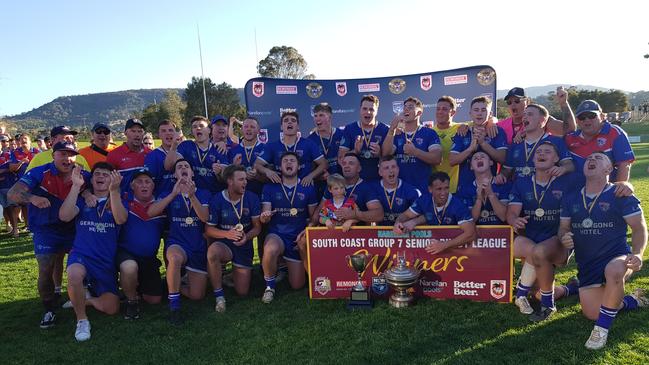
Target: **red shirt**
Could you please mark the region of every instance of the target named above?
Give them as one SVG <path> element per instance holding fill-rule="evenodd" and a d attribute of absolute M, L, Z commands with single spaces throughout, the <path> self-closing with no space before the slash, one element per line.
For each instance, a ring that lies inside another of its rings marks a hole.
<path fill-rule="evenodd" d="M 125 143 L 120 146 L 110 151 L 106 159 L 106 161 L 115 167 L 123 177 L 121 185 L 121 192 L 127 191 L 134 173 L 138 170 L 144 167 L 145 156 L 151 151 L 145 147 L 139 151 L 131 151 Z"/>

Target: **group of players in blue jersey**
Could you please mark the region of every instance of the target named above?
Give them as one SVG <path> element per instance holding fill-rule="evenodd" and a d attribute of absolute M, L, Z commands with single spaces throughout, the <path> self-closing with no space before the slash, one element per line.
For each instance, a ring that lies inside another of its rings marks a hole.
<path fill-rule="evenodd" d="M 125 299 L 125 319 L 140 318 L 139 300 L 159 304 L 166 290 L 172 324 L 182 324 L 181 295 L 194 300 L 204 298 L 209 282 L 215 298 L 215 312 L 226 312 L 224 267 L 232 263 L 231 281 L 237 295 L 247 295 L 251 286 L 254 250 L 253 241 L 256 237 L 265 284 L 262 301 L 269 304 L 275 299 L 279 268 L 285 265 L 291 288 L 303 288 L 306 278 L 306 227 L 321 225 L 328 227 L 377 224 L 405 233 L 420 225 L 458 225 L 462 232 L 450 241 L 432 240 L 425 250 L 433 255 L 476 239 L 476 225 L 510 225 L 515 229 L 514 256 L 524 261 L 516 288 L 515 305 L 534 322 L 546 320 L 556 313 L 555 299 L 578 294 L 585 317 L 597 321 L 585 346 L 593 350 L 605 346 L 609 329 L 618 311 L 635 309 L 649 304 L 641 288 L 626 296 L 623 288 L 631 273 L 640 270 L 648 233 L 640 204 L 627 180 L 634 155 L 624 131 L 605 121 L 600 105 L 590 99 L 581 103 L 574 114 L 570 109 L 565 91 L 557 93 L 565 121 L 552 118 L 545 107 L 530 102 L 521 88 L 513 88 L 505 98 L 513 117 L 500 124 L 491 116 L 492 100 L 480 95 L 469 102 L 471 122 L 456 126 L 451 120 L 458 107 L 451 96 L 438 99 L 435 129 L 422 124 L 423 102 L 410 96 L 401 112 L 387 125 L 376 120 L 380 100 L 371 94 L 361 97 L 358 120 L 338 129 L 332 126 L 333 108 L 324 102 L 313 108 L 314 130 L 303 139 L 297 112 L 285 112 L 281 117 L 281 138 L 264 144 L 259 141 L 259 121 L 251 116 L 242 121 L 241 136 L 230 138 L 222 133 L 229 122 L 220 116 L 213 121 L 197 116 L 190 121 L 194 139 L 180 142 L 165 132 L 175 126 L 167 120 L 159 123 L 160 147 L 148 153 L 143 166 L 121 169 L 101 161 L 88 172 L 75 164 L 77 151 L 73 143 L 64 141 L 53 145 L 53 162 L 28 171 L 9 191 L 11 201 L 29 204 L 29 217 L 39 269 L 39 292 L 46 311 L 40 326 L 45 329 L 54 324 L 56 302 L 50 283 L 52 261 L 67 251 L 68 294 L 77 317 L 76 339 L 83 342 L 91 337 L 86 305 L 111 315 L 120 311 L 120 287 Z M 578 269 L 577 279 L 555 288 L 554 270 L 566 264 L 574 254 Z M 164 243 L 166 286 L 160 276 L 158 254 L 161 238 Z M 536 309 L 530 304 L 531 297 L 541 300 Z M 627 226 L 632 230 L 630 247 L 626 238 Z"/>

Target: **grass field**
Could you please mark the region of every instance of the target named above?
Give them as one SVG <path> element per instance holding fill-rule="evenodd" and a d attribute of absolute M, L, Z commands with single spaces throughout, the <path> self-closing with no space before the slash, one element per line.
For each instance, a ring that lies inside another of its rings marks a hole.
<path fill-rule="evenodd" d="M 3 233 L 0 239 L 0 363 L 5 364 L 24 363 L 163 364 L 244 363 L 392 364 L 396 363 L 423 364 L 649 364 L 649 309 L 620 314 L 613 324 L 606 349 L 595 352 L 586 350 L 583 345 L 592 328 L 592 322 L 582 317 L 577 298 L 558 301 L 559 314 L 546 323 L 534 325 L 512 305 L 458 301 L 420 300 L 416 306 L 401 310 L 392 309 L 386 302 L 378 302 L 372 311 L 347 312 L 344 301 L 310 301 L 306 289 L 291 291 L 286 282 L 279 283 L 276 299 L 270 306 L 262 304 L 263 277 L 258 269 L 254 273 L 252 294 L 246 298 L 237 298 L 232 290 L 226 289 L 229 310 L 222 316 L 213 312 L 213 298 L 191 303 L 183 299 L 183 308 L 188 319 L 182 328 L 173 327 L 166 322 L 167 305 L 143 306 L 143 319 L 129 323 L 120 316 L 108 316 L 89 310 L 93 338 L 85 343 L 76 343 L 74 336 L 75 319 L 72 310 L 58 310 L 58 325 L 50 330 L 40 330 L 38 324 L 42 311 L 36 289 L 37 273 L 32 244 L 26 233 L 14 240 Z M 644 207 L 649 208 L 649 179 L 646 172 L 649 161 L 649 144 L 638 144 L 633 146 L 638 157 L 633 169 L 632 181 Z M 649 264 L 628 283 L 628 290 L 637 287 L 649 288 Z M 563 282 L 576 273 L 574 263 L 557 274 L 558 281 Z"/>

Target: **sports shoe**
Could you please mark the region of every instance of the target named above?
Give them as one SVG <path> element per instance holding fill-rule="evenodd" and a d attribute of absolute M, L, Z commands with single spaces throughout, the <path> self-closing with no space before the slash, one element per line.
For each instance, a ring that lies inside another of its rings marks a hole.
<path fill-rule="evenodd" d="M 586 342 L 585 347 L 591 350 L 597 350 L 602 348 L 606 345 L 608 333 L 608 330 L 598 326 L 594 326 L 593 330 L 591 332 L 590 336 Z"/>
<path fill-rule="evenodd" d="M 171 310 L 169 313 L 168 319 L 171 325 L 175 326 L 179 326 L 183 324 L 184 320 L 181 314 L 180 310 Z"/>
<path fill-rule="evenodd" d="M 84 341 L 89 340 L 91 336 L 90 332 L 91 328 L 90 322 L 86 319 L 84 320 L 79 320 L 77 323 L 76 331 L 75 332 L 75 336 L 76 340 L 80 342 Z"/>
<path fill-rule="evenodd" d="M 530 313 L 529 319 L 530 321 L 535 322 L 539 322 L 544 321 L 548 319 L 554 314 L 555 314 L 557 310 L 556 307 L 552 308 L 541 306 L 540 310 L 531 314 Z"/>
<path fill-rule="evenodd" d="M 262 302 L 268 304 L 272 302 L 274 298 L 274 296 L 275 290 L 268 287 L 266 287 L 261 300 Z"/>
<path fill-rule="evenodd" d="M 641 288 L 637 288 L 629 295 L 632 296 L 638 303 L 638 307 L 648 307 L 649 305 L 649 298 L 647 298 L 645 290 Z"/>
<path fill-rule="evenodd" d="M 216 298 L 215 309 L 216 312 L 218 313 L 222 313 L 226 311 L 226 302 L 224 297 L 221 296 Z"/>
<path fill-rule="evenodd" d="M 42 320 L 40 322 L 40 328 L 43 329 L 47 329 L 53 327 L 55 324 L 56 316 L 54 312 L 52 311 L 47 311 L 43 316 Z"/>
<path fill-rule="evenodd" d="M 126 309 L 124 319 L 128 320 L 132 320 L 139 319 L 140 317 L 140 313 L 139 302 L 136 300 L 132 301 L 128 300 L 126 305 Z"/>
<path fill-rule="evenodd" d="M 232 288 L 235 286 L 232 273 L 229 273 L 222 276 L 222 284 L 225 286 Z"/>
<path fill-rule="evenodd" d="M 516 297 L 514 304 L 515 302 L 515 304 L 519 309 L 522 314 L 532 314 L 534 311 L 529 302 L 527 298 L 528 297 L 519 296 L 521 297 Z"/>

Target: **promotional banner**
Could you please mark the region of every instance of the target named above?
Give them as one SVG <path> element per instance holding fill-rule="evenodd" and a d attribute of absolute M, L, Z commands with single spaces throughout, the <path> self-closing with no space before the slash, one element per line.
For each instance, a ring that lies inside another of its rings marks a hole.
<path fill-rule="evenodd" d="M 346 233 L 339 228 L 333 230 L 322 227 L 307 228 L 307 237 L 309 264 L 309 290 L 311 299 L 322 299 L 349 298 L 351 289 L 357 282 L 358 274 L 349 265 L 348 255 L 363 253 L 371 255 L 362 275 L 364 285 L 371 288 L 371 295 L 375 298 L 387 298 L 391 292 L 382 273 L 394 266 L 397 254 L 405 255 L 408 266 L 422 271 L 414 287 L 414 295 L 443 299 L 467 299 L 477 301 L 511 302 L 513 269 L 513 233 L 510 226 L 477 226 L 478 238 L 470 244 L 446 250 L 440 254 L 432 255 L 426 252 L 425 248 L 431 239 L 450 240 L 462 231 L 456 226 L 422 226 L 408 234 L 398 235 L 393 232 L 391 227 L 354 227 Z"/>
<path fill-rule="evenodd" d="M 408 75 L 361 79 L 311 80 L 260 78 L 250 79 L 245 86 L 245 97 L 248 114 L 259 119 L 261 128 L 267 130 L 269 141 L 279 139 L 280 115 L 286 111 L 297 111 L 300 116 L 301 132 L 306 136 L 313 127 L 312 114 L 313 105 L 323 102 L 329 103 L 333 109 L 333 126 L 340 127 L 354 121 L 358 120 L 360 100 L 363 95 L 373 94 L 379 97 L 380 101 L 377 120 L 389 124 L 395 114 L 402 111 L 404 100 L 411 96 L 419 98 L 424 103 L 424 111 L 421 120 L 430 125 L 434 119 L 437 99 L 445 94 L 454 97 L 458 103 L 458 110 L 453 120 L 462 122 L 470 120 L 468 111 L 471 98 L 482 95 L 495 99 L 496 93 L 496 73 L 492 67 L 482 65 L 450 70 Z M 495 115 L 495 102 L 492 110 Z"/>

